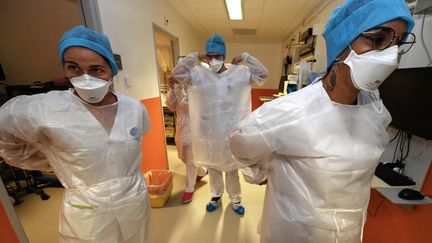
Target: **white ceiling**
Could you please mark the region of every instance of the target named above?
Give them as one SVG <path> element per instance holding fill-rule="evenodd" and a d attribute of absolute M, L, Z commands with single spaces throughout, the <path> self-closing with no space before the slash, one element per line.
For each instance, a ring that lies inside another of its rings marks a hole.
<path fill-rule="evenodd" d="M 307 17 L 327 1 L 323 0 L 243 0 L 244 12 L 244 20 L 233 21 L 229 20 L 224 0 L 168 0 L 169 3 L 198 31 L 205 37 L 209 37 L 215 33 L 219 33 L 224 37 L 225 41 L 232 42 L 280 42 L 285 39 L 299 27 Z M 236 29 L 240 29 L 239 32 L 247 32 L 238 35 Z M 251 33 L 255 30 L 255 34 Z"/>

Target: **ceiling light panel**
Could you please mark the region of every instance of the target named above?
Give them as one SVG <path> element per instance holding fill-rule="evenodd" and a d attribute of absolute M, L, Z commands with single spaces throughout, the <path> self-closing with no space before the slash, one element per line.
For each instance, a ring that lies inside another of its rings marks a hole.
<path fill-rule="evenodd" d="M 228 12 L 229 19 L 232 20 L 242 20 L 243 18 L 242 0 L 225 0 L 225 4 Z"/>

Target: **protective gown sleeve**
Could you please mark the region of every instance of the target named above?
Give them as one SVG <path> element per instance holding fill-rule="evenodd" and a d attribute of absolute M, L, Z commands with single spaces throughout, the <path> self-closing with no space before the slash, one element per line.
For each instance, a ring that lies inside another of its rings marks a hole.
<path fill-rule="evenodd" d="M 193 65 L 199 60 L 198 57 L 198 52 L 193 52 L 195 53 L 191 53 L 179 61 L 173 70 L 173 76 L 176 80 L 185 85 L 191 85 L 192 79 Z"/>
<path fill-rule="evenodd" d="M 178 103 L 177 99 L 175 95 L 174 89 L 169 89 L 169 90 L 167 94 L 166 100 L 166 104 L 169 110 L 174 111 L 172 112 L 176 111 L 177 103 Z"/>
<path fill-rule="evenodd" d="M 256 164 L 258 165 L 253 165 L 239 169 L 242 174 L 245 181 L 251 184 L 257 184 L 262 185 L 267 179 L 267 170 L 266 164 Z"/>
<path fill-rule="evenodd" d="M 244 177 L 245 181 L 255 184 L 259 184 L 267 179 L 267 159 L 273 151 L 270 145 L 266 139 L 263 133 L 262 127 L 260 123 L 260 118 L 263 115 L 259 108 L 253 113 L 251 114 L 238 125 L 230 137 L 230 148 L 232 153 L 243 166 L 240 170 Z"/>
<path fill-rule="evenodd" d="M 258 163 L 270 154 L 272 150 L 270 145 L 264 136 L 262 127 L 260 123 L 260 117 L 263 115 L 260 113 L 260 109 L 257 109 L 237 125 L 234 131 L 230 137 L 230 149 L 233 154 L 239 161 L 241 163 L 247 166 L 253 165 Z"/>
<path fill-rule="evenodd" d="M 44 146 L 40 143 L 42 135 L 41 120 L 43 120 L 43 113 L 41 110 L 40 101 L 43 97 L 42 93 L 41 95 L 25 96 L 19 96 L 5 103 L 0 109 L 0 155 L 5 161 L 7 163 L 13 166 L 29 170 L 51 171 L 50 165 L 46 157 L 41 151 Z"/>
<path fill-rule="evenodd" d="M 252 83 L 254 82 L 258 84 L 258 85 L 262 85 L 266 80 L 268 76 L 268 71 L 266 67 L 257 59 L 246 52 L 245 51 L 242 55 L 243 62 L 244 62 L 246 66 L 250 68 L 251 73 L 250 82 Z"/>

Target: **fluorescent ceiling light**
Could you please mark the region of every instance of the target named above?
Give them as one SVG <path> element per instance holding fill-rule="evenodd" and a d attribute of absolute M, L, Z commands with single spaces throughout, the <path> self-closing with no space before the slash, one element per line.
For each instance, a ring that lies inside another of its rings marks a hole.
<path fill-rule="evenodd" d="M 226 5 L 230 21 L 231 20 L 242 20 L 243 18 L 242 4 L 242 0 L 225 0 L 225 5 Z"/>

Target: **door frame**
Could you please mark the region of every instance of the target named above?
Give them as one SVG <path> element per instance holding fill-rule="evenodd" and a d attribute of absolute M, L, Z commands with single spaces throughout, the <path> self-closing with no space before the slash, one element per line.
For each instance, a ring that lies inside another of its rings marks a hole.
<path fill-rule="evenodd" d="M 179 38 L 172 34 L 168 32 L 168 31 L 154 23 L 152 25 L 153 33 L 154 45 L 155 59 L 156 67 L 158 67 L 157 49 L 156 32 L 157 32 L 161 33 L 167 37 L 172 41 L 173 63 L 172 62 L 173 66 L 174 67 L 179 56 Z M 158 82 L 158 86 L 160 105 L 160 111 L 162 115 L 162 118 L 164 118 L 165 113 L 164 112 L 162 99 L 161 84 L 161 78 L 158 69 L 157 74 Z M 163 126 L 165 145 L 167 145 L 166 133 L 165 126 L 165 120 L 163 119 Z M 167 153 L 167 159 L 168 157 L 168 152 L 166 149 Z M 174 123 L 175 125 L 175 120 Z"/>
<path fill-rule="evenodd" d="M 101 33 L 103 33 L 102 23 L 101 21 L 98 4 L 96 0 L 78 0 L 77 2 L 80 14 L 80 15 L 85 26 Z"/>

